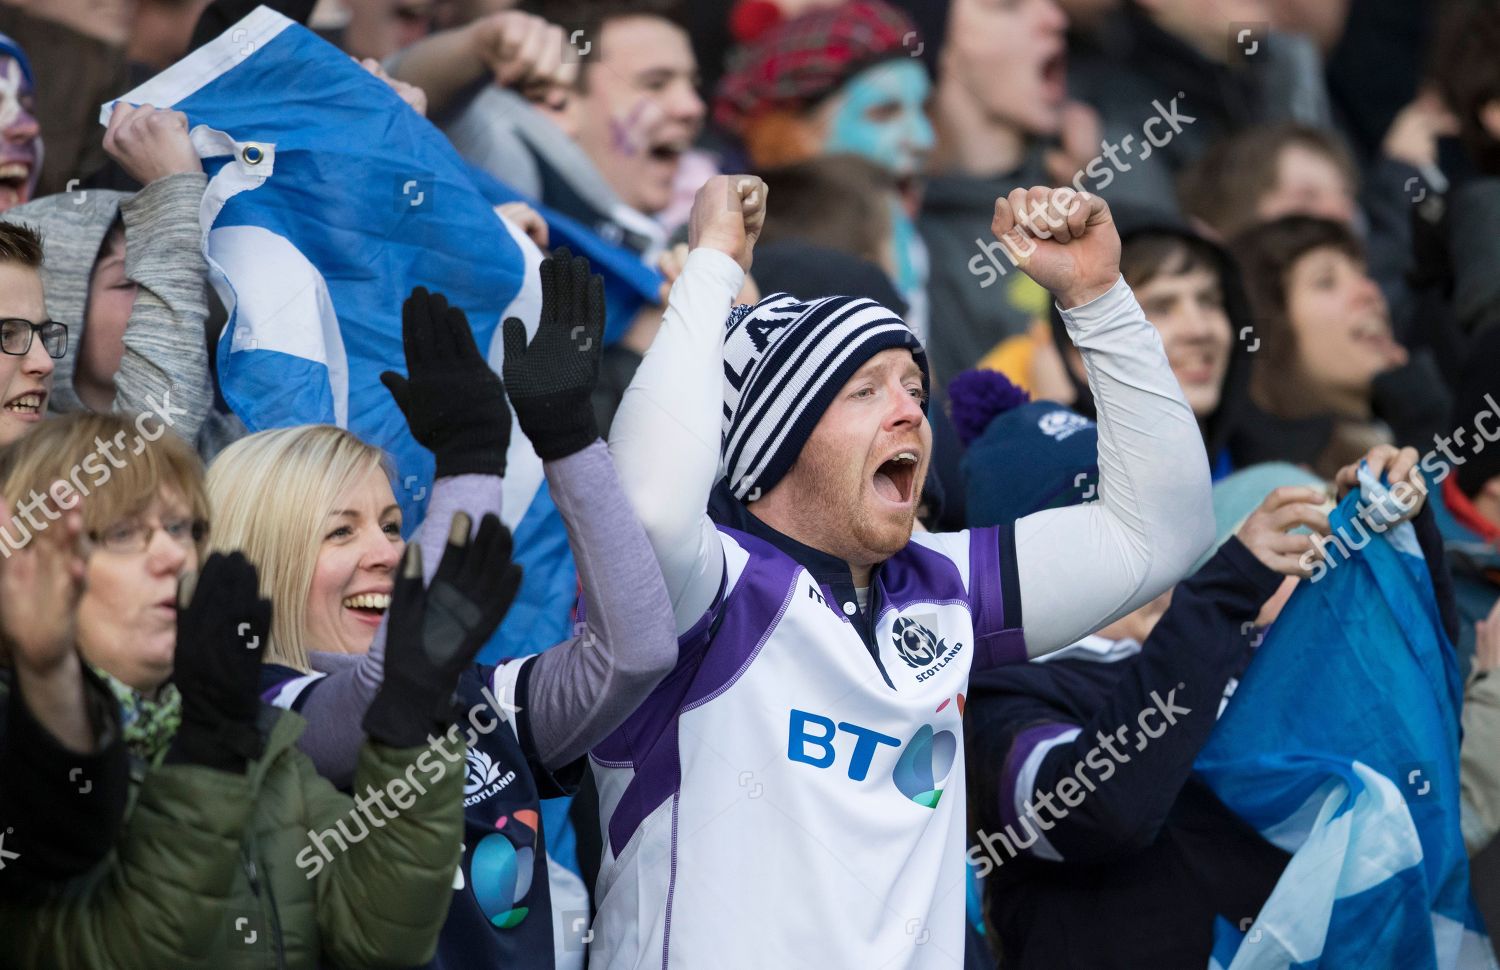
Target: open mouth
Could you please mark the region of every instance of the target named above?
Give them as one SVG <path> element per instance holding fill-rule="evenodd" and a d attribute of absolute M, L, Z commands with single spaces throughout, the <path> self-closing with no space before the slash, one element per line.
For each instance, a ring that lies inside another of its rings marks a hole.
<path fill-rule="evenodd" d="M 1214 377 L 1217 369 L 1218 359 L 1205 353 L 1184 356 L 1170 363 L 1180 382 L 1198 384 L 1210 382 Z"/>
<path fill-rule="evenodd" d="M 7 162 L 0 165 L 0 211 L 29 201 L 31 165 L 20 162 Z"/>
<path fill-rule="evenodd" d="M 1066 50 L 1061 50 L 1044 60 L 1041 67 L 1041 78 L 1044 90 L 1049 99 L 1055 102 L 1062 100 L 1066 94 Z"/>
<path fill-rule="evenodd" d="M 905 211 L 910 218 L 915 218 L 920 208 L 923 191 L 922 183 L 916 174 L 899 174 L 894 185 Z"/>
<path fill-rule="evenodd" d="M 391 595 L 382 593 L 363 593 L 347 597 L 342 601 L 342 605 L 363 619 L 377 623 L 385 614 L 389 608 L 391 601 Z"/>
<path fill-rule="evenodd" d="M 39 416 L 45 403 L 45 394 L 38 392 L 28 392 L 17 396 L 5 404 L 3 411 L 23 416 Z"/>
<path fill-rule="evenodd" d="M 1371 320 L 1356 327 L 1351 335 L 1357 343 L 1369 347 L 1383 353 L 1388 352 L 1396 346 L 1388 325 L 1384 320 Z"/>
<path fill-rule="evenodd" d="M 677 165 L 689 147 L 689 142 L 681 138 L 666 140 L 652 144 L 648 147 L 647 154 L 651 160 L 667 165 Z"/>
<path fill-rule="evenodd" d="M 900 452 L 880 465 L 873 474 L 873 487 L 877 494 L 888 501 L 898 504 L 910 504 L 914 491 L 915 475 L 918 464 L 917 452 L 908 450 Z"/>

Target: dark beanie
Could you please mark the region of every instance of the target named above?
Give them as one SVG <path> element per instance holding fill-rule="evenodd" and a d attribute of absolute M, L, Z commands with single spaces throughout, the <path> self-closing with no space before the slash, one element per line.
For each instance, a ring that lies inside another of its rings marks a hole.
<path fill-rule="evenodd" d="M 763 292 L 784 292 L 805 299 L 832 293 L 867 298 L 890 309 L 904 318 L 909 308 L 883 269 L 875 264 L 850 253 L 796 239 L 785 239 L 757 246 L 754 258 L 754 279 Z"/>
<path fill-rule="evenodd" d="M 965 487 L 967 525 L 972 528 L 1012 522 L 1040 510 L 1076 505 L 1097 498 L 1097 429 L 1095 423 L 1052 401 L 1031 401 L 1002 375 L 991 371 L 971 371 L 958 375 L 949 385 L 950 410 L 961 435 L 970 439 L 962 464 Z"/>

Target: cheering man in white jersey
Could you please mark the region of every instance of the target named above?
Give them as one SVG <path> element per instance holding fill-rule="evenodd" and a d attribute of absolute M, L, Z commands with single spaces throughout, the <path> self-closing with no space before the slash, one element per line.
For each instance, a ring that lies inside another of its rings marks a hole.
<path fill-rule="evenodd" d="M 765 188 L 756 178 L 713 179 L 699 193 L 691 218 L 691 255 L 673 287 L 663 325 L 620 406 L 610 443 L 622 480 L 655 549 L 673 602 L 681 642 L 677 667 L 629 721 L 591 755 L 600 794 L 604 845 L 591 963 L 599 968 L 959 968 L 964 946 L 965 791 L 961 715 L 970 672 L 1055 650 L 1145 603 L 1186 574 L 1213 537 L 1209 472 L 1200 434 L 1152 328 L 1119 273 L 1119 237 L 1103 200 L 1035 187 L 996 201 L 993 227 L 1030 276 L 1053 293 L 1084 360 L 1098 409 L 1099 502 L 1034 514 L 1010 526 L 947 534 L 912 533 L 931 450 L 925 353 L 899 317 L 869 300 L 835 296 L 804 303 L 782 293 L 731 311 L 765 215 Z"/>

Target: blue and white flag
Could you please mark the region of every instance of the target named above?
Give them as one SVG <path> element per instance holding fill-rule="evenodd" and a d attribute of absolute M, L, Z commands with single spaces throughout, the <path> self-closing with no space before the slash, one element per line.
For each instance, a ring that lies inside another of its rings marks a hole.
<path fill-rule="evenodd" d="M 540 306 L 539 251 L 516 227 L 497 217 L 444 136 L 347 55 L 282 15 L 261 6 L 211 42 L 119 100 L 182 110 L 210 180 L 201 208 L 204 245 L 216 289 L 231 315 L 217 347 L 216 364 L 224 399 L 252 431 L 310 423 L 337 423 L 390 453 L 397 468 L 395 488 L 409 532 L 421 519 L 434 471 L 433 457 L 413 439 L 398 407 L 378 379 L 383 370 L 405 371 L 401 334 L 401 304 L 416 284 L 442 293 L 467 314 L 479 346 L 498 371 L 504 354 L 499 321 L 517 315 L 534 334 Z M 524 587 L 485 659 L 542 650 L 570 634 L 569 608 L 576 597 L 576 576 L 559 514 L 548 496 L 539 459 L 514 423 L 505 481 L 504 512 L 525 571 Z M 100 109 L 106 123 L 113 103 Z"/>
<path fill-rule="evenodd" d="M 1391 494 L 1362 468 L 1362 493 L 1351 494 L 1329 517 L 1333 537 L 1321 574 L 1303 581 L 1273 626 L 1196 763 L 1196 769 L 1225 803 L 1293 858 L 1253 924 L 1236 928 L 1220 921 L 1212 970 L 1358 967 L 1362 970 L 1454 970 L 1497 966 L 1469 891 L 1468 863 L 1459 820 L 1459 721 L 1461 690 L 1454 652 L 1442 626 L 1428 571 L 1410 522 L 1381 531 L 1366 523 L 1386 521 Z"/>

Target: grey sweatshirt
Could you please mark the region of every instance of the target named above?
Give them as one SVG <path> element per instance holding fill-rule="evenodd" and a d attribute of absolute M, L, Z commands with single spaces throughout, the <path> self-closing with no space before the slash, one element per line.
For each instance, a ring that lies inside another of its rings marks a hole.
<path fill-rule="evenodd" d="M 69 352 L 57 362 L 49 410 L 58 413 L 87 410 L 74 389 L 75 362 L 84 339 L 90 281 L 102 244 L 117 218 L 123 219 L 126 249 L 125 274 L 140 286 L 123 338 L 123 356 L 115 379 L 114 411 L 123 413 L 168 412 L 175 433 L 193 443 L 213 403 L 204 325 L 208 313 L 206 287 L 208 267 L 202 250 L 199 207 L 208 179 L 201 173 L 184 173 L 158 179 L 135 194 L 93 189 L 44 197 L 5 212 L 3 220 L 29 225 L 41 233 L 44 249 L 43 281 L 49 317 L 69 326 Z"/>
<path fill-rule="evenodd" d="M 583 632 L 535 656 L 528 699 L 516 717 L 528 718 L 538 752 L 550 769 L 560 768 L 579 758 L 621 724 L 672 669 L 677 659 L 677 641 L 667 590 L 642 527 L 628 505 L 605 443 L 600 439 L 581 452 L 544 465 L 551 494 L 564 519 L 584 594 L 586 622 Z M 361 657 L 315 652 L 310 656 L 314 670 L 328 674 L 308 696 L 300 712 L 309 723 L 298 744 L 313 759 L 320 773 L 337 785 L 346 785 L 352 778 L 363 736 L 360 722 L 382 679 L 386 629 L 383 624 L 370 651 Z M 414 539 L 421 545 L 425 579 L 430 581 L 443 552 L 453 513 L 463 510 L 477 523 L 484 513 L 500 511 L 501 479 L 496 476 L 466 475 L 437 480 L 427 515 Z"/>

